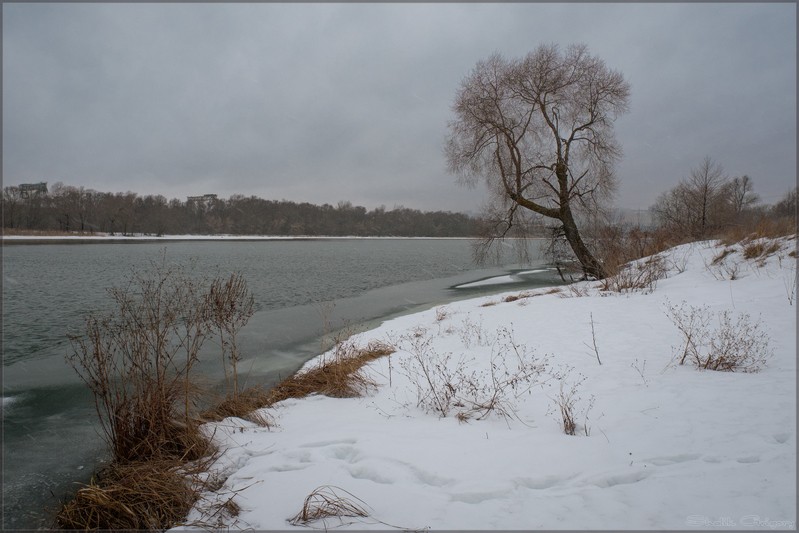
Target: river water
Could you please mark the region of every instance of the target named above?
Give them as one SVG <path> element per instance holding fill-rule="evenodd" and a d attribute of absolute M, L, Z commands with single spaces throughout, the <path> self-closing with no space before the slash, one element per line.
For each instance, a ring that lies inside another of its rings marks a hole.
<path fill-rule="evenodd" d="M 220 241 L 120 244 L 3 245 L 2 333 L 3 529 L 29 529 L 49 526 L 60 501 L 74 491 L 77 483 L 85 483 L 106 455 L 99 435 L 91 396 L 64 359 L 70 348 L 66 333 L 79 333 L 86 312 L 111 308 L 106 288 L 122 285 L 133 270 L 142 269 L 165 253 L 169 262 L 194 263 L 196 268 L 211 277 L 242 273 L 255 298 L 257 311 L 240 335 L 243 360 L 238 364 L 250 383 L 273 384 L 319 353 L 325 330 L 346 325 L 368 328 L 391 316 L 489 292 L 558 284 L 553 270 L 526 271 L 546 265 L 534 253 L 532 263 L 518 265 L 512 253 L 492 267 L 479 267 L 472 262 L 471 241 L 459 239 L 319 239 L 233 242 Z M 201 367 L 212 381 L 221 379 L 221 364 L 208 361 Z M 492 276 L 508 282 L 503 284 L 472 284 Z"/>

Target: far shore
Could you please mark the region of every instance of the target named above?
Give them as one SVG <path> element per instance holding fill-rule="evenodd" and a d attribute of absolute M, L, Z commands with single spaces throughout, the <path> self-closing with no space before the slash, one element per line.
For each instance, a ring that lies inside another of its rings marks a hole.
<path fill-rule="evenodd" d="M 409 239 L 424 240 L 443 239 L 447 240 L 458 239 L 472 239 L 475 237 L 437 237 L 419 236 L 415 237 L 397 236 L 361 236 L 289 235 L 231 235 L 227 234 L 213 235 L 166 235 L 162 236 L 146 235 L 119 235 L 97 234 L 92 235 L 80 234 L 23 234 L 13 235 L 3 234 L 0 238 L 1 245 L 42 244 L 130 244 L 160 242 L 214 241 L 284 241 L 288 240 L 301 241 L 326 240 L 379 239 Z"/>

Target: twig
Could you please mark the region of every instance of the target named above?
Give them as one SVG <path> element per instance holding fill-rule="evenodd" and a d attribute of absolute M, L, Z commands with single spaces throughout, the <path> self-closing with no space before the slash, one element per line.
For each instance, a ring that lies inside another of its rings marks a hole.
<path fill-rule="evenodd" d="M 597 360 L 600 366 L 602 365 L 596 341 L 594 322 L 593 320 L 592 313 L 589 313 L 591 326 L 592 336 L 593 349 Z M 586 343 L 582 343 L 585 345 L 590 348 Z"/>

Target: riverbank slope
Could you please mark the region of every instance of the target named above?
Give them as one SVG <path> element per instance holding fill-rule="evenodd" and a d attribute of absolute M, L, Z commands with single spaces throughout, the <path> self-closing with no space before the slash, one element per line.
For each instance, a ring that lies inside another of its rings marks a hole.
<path fill-rule="evenodd" d="M 499 294 L 456 303 L 387 321 L 378 328 L 356 336 L 349 341 L 363 346 L 373 340 L 393 345 L 398 351 L 367 366 L 365 373 L 376 384 L 363 397 L 346 399 L 318 396 L 284 401 L 261 413 L 275 421 L 270 429 L 233 417 L 206 427 L 224 451 L 211 474 L 225 481 L 217 492 L 208 493 L 188 519 L 257 530 L 291 529 L 290 519 L 314 527 L 441 529 L 795 529 L 796 521 L 796 259 L 794 237 L 774 241 L 745 243 L 726 247 L 714 242 L 687 244 L 636 264 L 624 279 L 638 281 L 638 289 L 589 281 L 563 288 Z M 744 357 L 736 373 L 697 369 L 693 361 L 707 367 L 704 357 L 721 353 Z M 225 501 L 236 516 L 217 512 Z"/>

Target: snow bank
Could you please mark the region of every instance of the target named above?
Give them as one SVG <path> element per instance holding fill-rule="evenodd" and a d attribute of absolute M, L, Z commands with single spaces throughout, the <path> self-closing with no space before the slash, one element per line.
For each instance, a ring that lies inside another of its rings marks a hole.
<path fill-rule="evenodd" d="M 606 293 L 598 282 L 584 282 L 557 292 L 543 289 L 478 298 L 391 320 L 355 339 L 364 344 L 375 338 L 401 348 L 366 368 L 379 387 L 362 398 L 337 399 L 320 396 L 283 402 L 268 410 L 278 425 L 270 430 L 233 417 L 208 428 L 224 450 L 213 474 L 227 481 L 189 516 L 193 520 L 220 521 L 223 527 L 285 530 L 312 490 L 325 486 L 363 507 L 369 517 L 329 518 L 308 524 L 315 528 L 384 529 L 388 527 L 446 529 L 792 529 L 796 528 L 796 263 L 793 240 L 782 239 L 779 253 L 744 261 L 741 246 L 719 260 L 723 248 L 713 243 L 686 244 L 661 255 L 668 275 L 645 290 Z M 666 312 L 683 301 L 688 306 L 707 306 L 709 312 L 747 313 L 768 335 L 771 358 L 757 374 L 704 371 L 674 364 L 682 336 Z M 461 415 L 470 406 L 454 401 L 446 418 L 430 409 L 418 361 L 439 362 L 459 386 L 471 379 L 502 384 L 526 360 L 541 371 L 527 381 L 504 387 L 497 409 Z M 570 396 L 577 434 L 564 434 L 558 398 Z M 209 516 L 208 503 L 231 500 L 241 508 L 237 517 Z"/>

